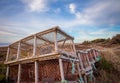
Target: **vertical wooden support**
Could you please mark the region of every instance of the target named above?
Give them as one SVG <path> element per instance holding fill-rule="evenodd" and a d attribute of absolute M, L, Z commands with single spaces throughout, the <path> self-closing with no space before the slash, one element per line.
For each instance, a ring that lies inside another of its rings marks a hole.
<path fill-rule="evenodd" d="M 76 54 L 76 52 L 75 45 L 73 39 L 72 41 L 73 49 Z"/>
<path fill-rule="evenodd" d="M 10 47 L 8 47 L 7 52 L 6 59 L 6 63 L 8 61 L 8 57 L 10 52 Z"/>
<path fill-rule="evenodd" d="M 6 80 L 8 83 L 9 71 L 9 65 L 7 65 L 6 72 Z"/>
<path fill-rule="evenodd" d="M 97 57 L 99 56 L 99 52 L 100 51 L 96 50 L 96 56 L 97 54 L 96 58 Z"/>
<path fill-rule="evenodd" d="M 79 63 L 77 63 L 77 67 L 79 76 L 80 82 L 82 77 L 79 65 Z M 84 82 L 85 81 L 81 82 L 84 83 Z"/>
<path fill-rule="evenodd" d="M 57 30 L 55 30 L 55 34 L 54 39 L 55 43 L 54 41 L 55 45 L 55 52 L 58 52 L 58 48 L 57 39 Z"/>
<path fill-rule="evenodd" d="M 37 42 L 37 38 L 35 34 L 34 36 L 34 40 L 33 51 L 33 56 L 36 56 L 36 48 L 37 44 L 36 46 Z"/>
<path fill-rule="evenodd" d="M 88 53 L 85 53 L 87 60 L 89 64 L 90 66 L 91 64 L 91 62 L 89 60 Z"/>
<path fill-rule="evenodd" d="M 21 42 L 19 42 L 18 45 L 17 55 L 17 59 L 19 59 L 20 53 Z"/>
<path fill-rule="evenodd" d="M 92 54 L 90 50 L 90 57 L 92 58 L 92 62 L 93 60 L 95 63 L 94 57 L 93 59 L 94 53 L 92 57 Z"/>
<path fill-rule="evenodd" d="M 78 53 L 78 55 L 80 63 L 81 69 L 84 70 L 83 64 L 80 53 Z"/>
<path fill-rule="evenodd" d="M 38 61 L 35 61 L 35 83 L 38 83 L 38 78 L 39 80 L 38 73 Z"/>
<path fill-rule="evenodd" d="M 63 82 L 64 78 L 64 73 L 63 66 L 62 59 L 59 59 L 59 65 L 60 69 L 61 79 Z"/>
<path fill-rule="evenodd" d="M 84 79 L 85 83 L 88 83 L 87 80 L 86 74 L 85 76 L 84 74 Z"/>
<path fill-rule="evenodd" d="M 17 83 L 20 83 L 21 77 L 21 64 L 19 64 L 18 67 L 18 76 Z"/>
<path fill-rule="evenodd" d="M 95 60 L 97 57 L 94 49 L 92 49 L 94 54 Z"/>
<path fill-rule="evenodd" d="M 81 69 L 85 69 L 83 68 L 83 64 L 81 58 L 80 53 L 78 53 L 78 57 L 80 62 L 78 63 L 77 64 L 78 71 L 79 75 L 80 78 L 79 79 L 83 78 L 82 77 L 80 70 L 80 67 L 79 67 L 81 64 Z M 77 55 L 75 47 L 74 41 L 72 40 L 73 49 L 76 55 Z M 81 82 L 84 83 L 84 82 L 85 81 Z M 80 65 L 79 66 L 79 64 L 80 64 Z M 80 80 L 80 81 L 81 81 L 82 80 Z"/>

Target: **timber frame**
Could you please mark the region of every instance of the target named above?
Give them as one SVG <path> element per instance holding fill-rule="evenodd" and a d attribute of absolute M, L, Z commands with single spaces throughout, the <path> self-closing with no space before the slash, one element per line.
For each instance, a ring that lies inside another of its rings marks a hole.
<path fill-rule="evenodd" d="M 17 83 L 20 83 L 21 77 L 21 67 L 23 64 L 32 63 L 30 62 L 34 63 L 35 73 L 35 83 L 38 83 L 38 60 L 39 62 L 41 61 L 52 60 L 57 59 L 59 63 L 60 70 L 61 80 L 65 80 L 63 66 L 63 61 L 72 61 L 77 62 L 79 61 L 77 57 L 74 43 L 73 40 L 75 39 L 63 31 L 57 26 L 50 29 L 40 32 L 24 38 L 8 46 L 8 49 L 5 63 L 7 66 L 6 79 L 8 79 L 9 75 L 9 67 L 11 66 L 18 65 L 18 72 Z M 78 69 L 79 71 L 79 66 Z"/>

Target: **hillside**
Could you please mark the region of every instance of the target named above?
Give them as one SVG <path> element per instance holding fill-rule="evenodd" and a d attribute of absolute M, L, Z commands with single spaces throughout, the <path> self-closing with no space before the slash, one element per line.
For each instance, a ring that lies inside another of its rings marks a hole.
<path fill-rule="evenodd" d="M 120 51 L 119 47 L 116 47 L 112 48 L 105 48 L 101 51 L 102 59 L 99 64 L 98 69 L 98 70 L 100 74 L 97 78 L 96 78 L 98 82 L 96 83 L 120 83 L 120 78 L 119 80 L 120 76 Z"/>
<path fill-rule="evenodd" d="M 90 41 L 85 41 L 81 44 L 84 45 L 93 45 L 105 47 L 115 47 L 120 45 L 120 34 L 118 34 L 112 37 L 113 38 L 103 39 L 97 39 Z"/>
<path fill-rule="evenodd" d="M 78 49 L 82 49 L 95 48 L 100 50 L 101 52 L 102 59 L 101 59 L 99 63 L 96 64 L 98 70 L 97 71 L 96 70 L 97 74 L 95 74 L 96 79 L 96 83 L 120 83 L 120 45 L 116 44 L 112 45 L 113 46 L 109 46 L 105 45 L 107 46 L 105 47 L 99 43 L 100 44 L 93 43 L 91 44 L 76 44 L 76 48 Z"/>
<path fill-rule="evenodd" d="M 111 38 L 105 39 L 97 39 L 90 41 L 85 41 L 81 44 L 76 44 L 76 48 L 79 49 L 95 48 L 100 50 L 101 52 L 102 59 L 101 60 L 97 65 L 98 68 L 96 77 L 96 83 L 120 83 L 120 78 L 119 80 L 120 76 L 120 34 L 118 34 L 115 36 L 110 39 Z"/>

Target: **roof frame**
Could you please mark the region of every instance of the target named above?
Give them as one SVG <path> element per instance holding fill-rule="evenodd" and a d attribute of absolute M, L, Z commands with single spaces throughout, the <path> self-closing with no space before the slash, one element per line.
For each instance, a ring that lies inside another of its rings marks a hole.
<path fill-rule="evenodd" d="M 21 42 L 27 41 L 35 37 L 34 36 L 34 35 L 38 36 L 36 37 L 43 40 L 47 42 L 52 44 L 53 43 L 55 42 L 49 41 L 49 40 L 42 37 L 38 37 L 48 33 L 57 31 L 57 33 L 59 33 L 67 37 L 65 40 L 68 39 L 72 39 L 73 41 L 74 38 L 66 33 L 62 30 L 58 27 L 60 26 L 56 26 L 52 28 L 47 30 L 43 31 L 37 33 L 24 38 L 20 40 L 15 42 L 16 43 L 12 43 L 12 44 L 8 46 L 11 46 L 17 43 L 23 41 Z M 60 40 L 59 39 L 59 41 L 60 41 Z M 62 41 L 62 40 L 61 39 L 61 41 Z"/>

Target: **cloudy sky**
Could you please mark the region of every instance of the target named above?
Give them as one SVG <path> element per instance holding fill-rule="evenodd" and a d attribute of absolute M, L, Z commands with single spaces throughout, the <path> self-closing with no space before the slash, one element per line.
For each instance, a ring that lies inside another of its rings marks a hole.
<path fill-rule="evenodd" d="M 98 38 L 108 38 L 120 33 L 120 0 L 0 0 L 0 46 L 9 44 L 15 42 L 15 41 L 25 37 L 32 34 L 43 30 L 48 29 L 51 27 L 58 26 L 60 26 L 62 30 L 63 30 L 75 38 L 75 42 L 81 42 L 85 40 L 90 40 Z"/>

